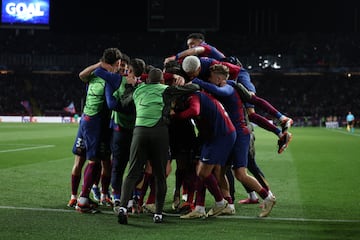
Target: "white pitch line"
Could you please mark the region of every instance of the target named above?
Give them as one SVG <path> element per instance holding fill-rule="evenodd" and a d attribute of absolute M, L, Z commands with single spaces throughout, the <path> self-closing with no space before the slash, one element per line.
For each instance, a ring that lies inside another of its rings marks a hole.
<path fill-rule="evenodd" d="M 54 212 L 74 212 L 74 210 L 58 209 L 42 208 L 36 208 L 22 207 L 6 206 L 0 206 L 0 209 L 5 209 L 20 210 L 24 210 L 37 211 Z"/>
<path fill-rule="evenodd" d="M 316 219 L 298 218 L 284 218 L 268 217 L 264 218 L 256 217 L 236 216 L 217 216 L 218 218 L 222 218 L 241 219 L 246 219 L 263 220 L 280 221 L 284 221 L 303 222 L 327 222 L 346 223 L 360 223 L 360 220 L 356 220 L 338 219 Z"/>
<path fill-rule="evenodd" d="M 271 217 L 261 218 L 257 217 L 241 216 L 234 215 L 232 216 L 216 216 L 216 218 L 229 219 L 241 219 L 246 220 L 277 221 L 282 221 L 303 222 L 325 222 L 346 223 L 360 223 L 360 220 L 335 219 L 318 219 L 296 218 L 277 218 Z M 52 212 L 74 213 L 76 211 L 72 209 L 62 209 L 40 208 L 19 207 L 9 206 L 0 206 L 0 209 L 19 210 L 37 211 Z M 164 213 L 166 216 L 179 217 L 180 215 L 178 214 Z M 114 215 L 112 214 L 115 214 L 111 211 L 100 211 L 101 213 Z"/>
<path fill-rule="evenodd" d="M 327 130 L 340 133 L 343 134 L 351 136 L 354 136 L 359 137 L 360 135 L 359 133 L 353 133 L 346 131 L 345 131 L 341 129 L 331 129 L 327 128 L 326 130 Z"/>
<path fill-rule="evenodd" d="M 40 146 L 29 147 L 23 148 L 10 149 L 6 150 L 1 150 L 0 153 L 11 152 L 23 151 L 36 149 L 45 148 L 55 147 L 55 145 L 42 145 Z"/>

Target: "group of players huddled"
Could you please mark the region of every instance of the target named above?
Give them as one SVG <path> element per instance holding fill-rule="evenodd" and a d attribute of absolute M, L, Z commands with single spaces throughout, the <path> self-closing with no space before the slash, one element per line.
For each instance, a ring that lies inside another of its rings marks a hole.
<path fill-rule="evenodd" d="M 259 203 L 258 195 L 262 198 L 260 217 L 265 217 L 269 215 L 276 201 L 264 176 L 255 161 L 254 136 L 252 122 L 276 135 L 279 155 L 287 148 L 292 136 L 288 131 L 294 121 L 280 112 L 267 101 L 256 95 L 256 91 L 249 74 L 236 57 L 226 56 L 220 51 L 206 42 L 203 33 L 192 33 L 187 36 L 188 49 L 166 58 L 162 69 L 146 64 L 143 59 L 131 58 L 117 48 L 106 48 L 99 62 L 85 68 L 79 75 L 87 89 L 86 100 L 73 149 L 75 157 L 71 178 L 71 198 L 68 205 L 83 213 L 98 211 L 98 204 L 112 207 L 119 223 L 127 225 L 129 213 L 151 212 L 155 223 L 163 223 L 163 212 L 167 187 L 166 177 L 171 173 L 171 161 L 176 160 L 175 181 L 172 209 L 179 213 L 182 219 L 202 218 L 220 215 L 235 215 L 234 199 L 235 179 L 243 185 L 248 193 L 249 197 L 238 202 L 244 204 Z M 214 197 L 215 205 L 206 211 L 205 201 L 206 189 Z M 255 112 L 255 106 L 267 112 L 276 121 L 271 121 Z M 84 166 L 82 187 L 79 196 L 78 191 Z M 150 192 L 144 200 L 148 187 Z"/>

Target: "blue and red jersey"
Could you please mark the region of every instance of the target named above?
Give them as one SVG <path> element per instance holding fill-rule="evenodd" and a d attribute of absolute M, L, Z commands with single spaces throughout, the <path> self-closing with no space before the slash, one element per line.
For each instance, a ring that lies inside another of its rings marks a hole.
<path fill-rule="evenodd" d="M 223 53 L 213 46 L 206 43 L 207 42 L 203 42 L 199 45 L 205 49 L 205 51 L 204 52 L 199 54 L 198 56 L 201 57 L 207 57 L 212 58 L 218 60 L 220 60 L 226 57 L 225 56 Z"/>
<path fill-rule="evenodd" d="M 213 58 L 205 57 L 201 57 L 200 60 L 201 66 L 201 70 L 198 77 L 199 78 L 204 80 L 207 81 L 210 75 L 210 69 L 209 71 L 210 66 L 217 64 L 221 64 L 227 66 L 229 69 L 229 79 L 233 79 L 233 80 L 237 79 L 237 78 L 242 68 L 240 66 L 226 62 L 217 60 Z"/>
<path fill-rule="evenodd" d="M 210 69 L 209 71 L 210 66 L 217 64 L 221 64 L 227 66 L 229 69 L 229 78 L 230 80 L 234 80 L 239 83 L 243 84 L 249 91 L 256 93 L 256 89 L 252 82 L 249 73 L 244 68 L 234 64 L 227 62 L 219 61 L 215 59 L 204 57 L 200 57 L 201 69 L 198 78 L 207 81 L 210 75 Z"/>
<path fill-rule="evenodd" d="M 244 106 L 243 102 L 240 97 L 240 96 L 233 86 L 237 83 L 234 82 L 236 81 L 228 80 L 228 84 L 220 87 L 208 82 L 206 82 L 196 78 L 192 82 L 199 85 L 202 88 L 213 95 L 222 103 L 232 122 L 237 131 L 239 131 L 245 134 L 250 134 L 245 117 Z"/>
<path fill-rule="evenodd" d="M 235 128 L 228 114 L 225 110 L 222 104 L 210 94 L 204 91 L 199 91 L 189 95 L 187 100 L 188 108 L 182 112 L 176 113 L 175 117 L 176 116 L 180 118 L 193 118 L 199 131 L 199 136 L 204 139 L 212 139 L 219 136 L 223 136 L 235 132 Z"/>

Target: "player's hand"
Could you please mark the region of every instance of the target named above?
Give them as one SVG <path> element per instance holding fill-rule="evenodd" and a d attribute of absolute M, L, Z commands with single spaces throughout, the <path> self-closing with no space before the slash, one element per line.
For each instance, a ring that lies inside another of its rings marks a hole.
<path fill-rule="evenodd" d="M 182 76 L 175 74 L 173 76 L 174 80 L 175 78 L 174 85 L 177 86 L 183 86 L 185 84 L 185 80 Z"/>
<path fill-rule="evenodd" d="M 135 85 L 137 81 L 134 75 L 128 75 L 127 77 L 126 75 L 127 84 L 130 84 L 134 86 Z"/>
<path fill-rule="evenodd" d="M 172 60 L 176 60 L 176 57 L 175 56 L 171 56 L 166 58 L 165 57 L 164 64 L 164 65 L 168 62 Z"/>

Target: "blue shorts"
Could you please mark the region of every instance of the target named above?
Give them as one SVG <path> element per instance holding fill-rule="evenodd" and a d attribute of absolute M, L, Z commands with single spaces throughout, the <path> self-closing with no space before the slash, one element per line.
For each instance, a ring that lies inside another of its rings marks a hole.
<path fill-rule="evenodd" d="M 84 141 L 82 132 L 80 126 L 79 126 L 76 138 L 72 149 L 72 153 L 79 156 L 86 157 L 86 150 Z"/>
<path fill-rule="evenodd" d="M 201 161 L 206 164 L 217 165 L 225 166 L 230 154 L 236 139 L 236 132 L 223 136 L 220 136 L 216 137 L 211 141 L 205 141 L 201 147 L 201 152 L 200 161 Z"/>
<path fill-rule="evenodd" d="M 109 159 L 111 154 L 110 147 L 111 134 L 112 130 L 109 126 L 109 121 L 105 124 L 103 120 L 100 115 L 92 116 L 83 115 L 81 119 L 80 126 L 82 132 L 86 150 L 86 156 L 87 160 L 104 160 Z"/>
<path fill-rule="evenodd" d="M 241 167 L 247 167 L 248 161 L 248 155 L 250 143 L 250 134 L 237 133 L 237 137 L 235 143 L 230 156 L 231 164 L 233 169 L 237 169 Z"/>

